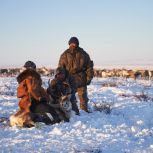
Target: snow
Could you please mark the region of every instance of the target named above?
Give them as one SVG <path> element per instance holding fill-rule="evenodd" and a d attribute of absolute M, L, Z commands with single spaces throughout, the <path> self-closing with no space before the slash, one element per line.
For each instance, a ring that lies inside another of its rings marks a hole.
<path fill-rule="evenodd" d="M 90 86 L 88 86 L 89 104 L 92 113 L 87 113 L 81 110 L 81 116 L 76 116 L 73 112 L 70 122 L 64 124 L 64 122 L 52 125 L 39 125 L 39 128 L 22 128 L 5 126 L 5 122 L 0 124 L 0 152 L 5 153 L 16 153 L 20 152 L 31 153 L 80 153 L 124 153 L 122 152 L 131 153 L 153 153 L 153 82 L 146 80 L 137 80 L 118 78 L 94 78 Z M 16 96 L 17 83 L 14 77 L 8 77 L 4 78 L 0 77 L 0 117 L 8 117 L 16 112 L 18 108 L 18 100 Z M 96 103 L 98 108 L 102 104 L 109 104 L 111 109 L 110 113 L 106 113 L 103 111 L 98 111 L 95 107 Z M 134 95 L 140 95 L 143 93 L 149 97 L 148 99 L 139 98 Z M 47 87 L 48 77 L 43 77 L 44 87 Z"/>

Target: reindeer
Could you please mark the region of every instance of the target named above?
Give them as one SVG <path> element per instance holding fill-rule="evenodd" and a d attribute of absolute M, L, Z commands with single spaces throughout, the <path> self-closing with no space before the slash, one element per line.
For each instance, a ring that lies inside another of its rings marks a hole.
<path fill-rule="evenodd" d="M 153 76 L 153 71 L 149 71 L 149 80 L 151 80 Z"/>
<path fill-rule="evenodd" d="M 129 71 L 128 69 L 129 77 L 135 80 L 136 79 L 135 72 L 135 71 L 130 69 Z"/>
<path fill-rule="evenodd" d="M 9 121 L 10 119 L 10 126 L 27 127 L 33 127 L 35 124 L 32 119 L 32 113 L 23 111 L 21 110 L 19 110 L 15 115 L 11 115 Z"/>
<path fill-rule="evenodd" d="M 144 70 L 144 72 L 142 74 L 143 79 L 145 79 L 149 80 L 149 71 L 148 70 Z"/>
<path fill-rule="evenodd" d="M 36 125 L 35 123 L 38 122 L 44 122 L 46 124 L 51 124 L 58 123 L 62 121 L 64 121 L 68 122 L 71 116 L 71 112 L 72 108 L 70 100 L 70 94 L 66 95 L 63 95 L 60 97 L 59 104 L 49 104 L 52 109 L 54 109 L 58 116 L 57 115 L 58 120 L 53 118 L 52 112 L 48 113 L 48 112 L 42 114 L 37 113 L 27 112 L 20 110 L 15 114 L 10 116 L 10 126 L 27 127 L 32 127 Z"/>
<path fill-rule="evenodd" d="M 122 69 L 122 77 L 125 77 L 126 79 L 129 78 L 130 74 L 129 74 L 128 70 L 124 69 Z"/>
<path fill-rule="evenodd" d="M 122 70 L 120 69 L 116 69 L 115 72 L 116 77 L 122 77 Z"/>
<path fill-rule="evenodd" d="M 71 116 L 72 106 L 70 100 L 71 95 L 69 94 L 67 95 L 63 95 L 61 96 L 58 104 L 56 104 L 50 103 L 50 106 L 53 107 L 59 116 L 59 117 L 61 120 L 62 121 L 69 121 L 69 120 Z"/>
<path fill-rule="evenodd" d="M 101 71 L 101 77 L 106 78 L 107 77 L 106 70 L 104 69 L 102 70 Z"/>

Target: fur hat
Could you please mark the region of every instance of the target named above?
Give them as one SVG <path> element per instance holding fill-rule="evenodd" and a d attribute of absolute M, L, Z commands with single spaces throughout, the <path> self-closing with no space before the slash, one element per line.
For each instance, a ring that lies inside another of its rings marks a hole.
<path fill-rule="evenodd" d="M 31 61 L 27 61 L 24 65 L 25 68 L 29 68 L 36 69 L 36 64 L 35 63 Z"/>
<path fill-rule="evenodd" d="M 77 37 L 71 37 L 68 43 L 70 45 L 72 43 L 77 44 L 75 45 L 79 46 L 79 41 Z"/>

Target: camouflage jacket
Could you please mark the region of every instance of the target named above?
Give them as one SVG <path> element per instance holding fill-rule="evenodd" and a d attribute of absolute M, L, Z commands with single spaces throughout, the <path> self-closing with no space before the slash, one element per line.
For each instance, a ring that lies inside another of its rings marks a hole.
<path fill-rule="evenodd" d="M 72 51 L 69 49 L 66 50 L 60 57 L 59 63 L 59 67 L 63 67 L 65 68 L 67 72 L 69 77 L 73 80 L 74 83 L 76 88 L 83 87 L 89 84 L 92 79 L 94 75 L 93 66 L 93 61 L 91 61 L 90 56 L 81 48 L 79 47 Z"/>
<path fill-rule="evenodd" d="M 72 91 L 70 87 L 69 82 L 65 80 L 63 81 L 61 81 L 56 78 L 55 78 L 50 82 L 49 83 L 49 87 L 47 88 L 47 92 L 53 99 L 53 103 L 58 103 L 59 100 L 62 95 L 72 94 L 71 93 Z"/>

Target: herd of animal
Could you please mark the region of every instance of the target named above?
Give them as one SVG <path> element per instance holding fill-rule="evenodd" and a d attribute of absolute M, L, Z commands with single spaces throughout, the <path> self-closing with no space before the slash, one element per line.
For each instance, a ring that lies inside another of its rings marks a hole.
<path fill-rule="evenodd" d="M 6 76 L 15 76 L 19 74 L 22 70 L 22 68 L 3 68 L 1 69 L 0 70 L 0 75 L 1 77 Z M 37 72 L 42 75 L 45 76 L 53 76 L 55 72 L 55 69 L 49 69 L 45 67 L 40 67 L 42 68 L 37 68 Z"/>
<path fill-rule="evenodd" d="M 112 77 L 116 77 L 131 78 L 136 79 L 138 78 L 151 80 L 153 76 L 153 70 L 141 69 L 127 69 L 121 68 L 123 69 L 94 69 L 94 76 L 96 77 L 103 78 Z M 0 76 L 15 76 L 20 73 L 21 69 L 19 68 L 11 68 L 9 69 L 0 69 Z M 50 69 L 43 67 L 42 68 L 38 68 L 37 70 L 41 75 L 46 76 L 53 76 L 55 72 L 55 69 Z"/>
<path fill-rule="evenodd" d="M 153 76 L 153 70 L 147 70 L 143 69 L 145 70 L 131 69 L 98 69 L 96 70 L 95 68 L 94 73 L 95 77 L 105 78 L 110 77 L 118 77 L 129 78 L 138 79 L 138 78 L 151 80 Z"/>

